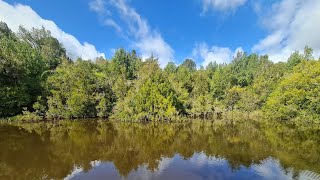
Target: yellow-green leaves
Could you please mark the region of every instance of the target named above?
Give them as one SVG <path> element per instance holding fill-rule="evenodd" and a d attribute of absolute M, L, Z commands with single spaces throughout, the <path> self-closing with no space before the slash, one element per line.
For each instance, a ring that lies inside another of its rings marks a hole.
<path fill-rule="evenodd" d="M 292 73 L 285 76 L 276 89 L 271 95 L 267 102 L 265 107 L 265 111 L 269 116 L 270 118 L 283 119 L 290 119 L 303 116 L 302 118 L 311 118 L 320 117 L 320 85 L 320 61 L 308 61 L 304 60 L 304 61 L 294 68 Z"/>

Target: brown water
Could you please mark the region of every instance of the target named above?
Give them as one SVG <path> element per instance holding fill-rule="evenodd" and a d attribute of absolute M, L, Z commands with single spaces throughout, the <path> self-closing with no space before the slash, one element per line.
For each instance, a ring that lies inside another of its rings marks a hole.
<path fill-rule="evenodd" d="M 320 128 L 300 128 L 278 123 L 255 122 L 227 123 L 219 122 L 197 121 L 185 123 L 153 123 L 149 124 L 115 123 L 103 121 L 63 121 L 56 123 L 0 124 L 0 179 L 119 179 L 123 178 L 130 179 L 273 179 L 304 179 L 308 177 L 319 178 L 320 170 Z"/>

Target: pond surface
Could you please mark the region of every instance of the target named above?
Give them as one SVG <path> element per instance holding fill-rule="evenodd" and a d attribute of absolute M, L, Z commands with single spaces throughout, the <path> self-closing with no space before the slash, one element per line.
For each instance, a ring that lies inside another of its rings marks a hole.
<path fill-rule="evenodd" d="M 261 122 L 251 121 L 232 123 L 205 121 L 195 121 L 183 123 L 152 123 L 148 124 L 128 123 L 119 123 L 104 121 L 83 120 L 79 121 L 62 121 L 55 123 L 0 124 L 0 179 L 175 179 L 245 179 L 295 179 L 320 178 L 320 128 L 301 128 L 273 122 Z"/>

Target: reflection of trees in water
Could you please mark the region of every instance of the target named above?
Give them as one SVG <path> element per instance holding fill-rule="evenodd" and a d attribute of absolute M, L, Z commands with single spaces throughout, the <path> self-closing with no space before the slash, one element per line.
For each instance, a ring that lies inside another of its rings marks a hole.
<path fill-rule="evenodd" d="M 259 164 L 270 156 L 280 160 L 281 165 L 286 169 L 292 166 L 296 171 L 307 169 L 316 172 L 320 172 L 320 150 L 319 129 L 303 128 L 298 129 L 277 123 L 253 122 L 229 123 L 206 121 L 194 121 L 182 124 L 156 123 L 145 124 L 133 123 L 114 123 L 102 121 L 63 121 L 56 123 L 16 124 L 14 126 L 2 125 L 0 133 L 0 155 L 1 159 L 0 166 L 0 178 L 12 177 L 39 178 L 45 177 L 54 178 L 63 178 L 72 171 L 75 166 L 80 167 L 87 171 L 92 168 L 90 162 L 94 160 L 108 161 L 113 162 L 119 173 L 123 176 L 127 176 L 132 170 L 136 170 L 145 163 L 151 171 L 157 171 L 161 157 L 173 157 L 177 152 L 186 159 L 190 158 L 196 152 L 203 152 L 208 156 L 225 158 L 228 162 L 230 167 L 235 171 L 242 165 L 248 167 L 254 164 Z"/>

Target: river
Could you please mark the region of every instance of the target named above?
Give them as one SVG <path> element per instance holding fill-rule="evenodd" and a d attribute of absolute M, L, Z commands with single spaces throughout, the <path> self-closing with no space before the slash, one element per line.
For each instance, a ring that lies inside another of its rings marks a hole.
<path fill-rule="evenodd" d="M 258 121 L 247 121 L 233 122 L 196 120 L 182 123 L 134 123 L 114 122 L 98 120 L 79 120 L 75 121 L 68 121 L 33 123 L 1 123 L 0 128 L 0 179 L 175 179 L 245 179 L 295 179 L 320 178 L 320 128 L 308 127 L 299 127 L 285 123 Z"/>

